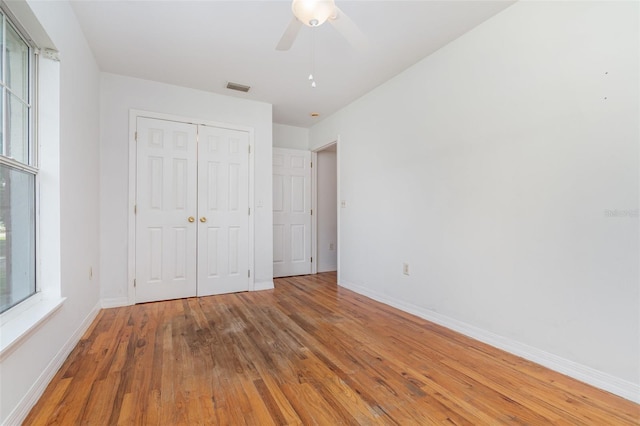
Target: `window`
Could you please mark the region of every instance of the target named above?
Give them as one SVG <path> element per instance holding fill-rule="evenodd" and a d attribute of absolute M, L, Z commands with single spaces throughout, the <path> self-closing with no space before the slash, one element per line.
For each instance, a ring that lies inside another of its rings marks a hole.
<path fill-rule="evenodd" d="M 38 171 L 33 128 L 33 79 L 34 50 L 26 41 L 4 12 L 0 9 L 0 87 L 1 91 L 0 112 L 0 307 L 0 314 L 36 293 L 36 183 Z"/>

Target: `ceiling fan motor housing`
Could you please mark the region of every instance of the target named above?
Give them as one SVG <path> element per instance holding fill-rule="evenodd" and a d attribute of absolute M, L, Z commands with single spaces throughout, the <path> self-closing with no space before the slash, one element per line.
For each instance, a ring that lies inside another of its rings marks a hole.
<path fill-rule="evenodd" d="M 334 14 L 335 8 L 335 0 L 292 0 L 292 11 L 296 18 L 306 25 L 312 27 L 320 26 L 321 25 Z"/>

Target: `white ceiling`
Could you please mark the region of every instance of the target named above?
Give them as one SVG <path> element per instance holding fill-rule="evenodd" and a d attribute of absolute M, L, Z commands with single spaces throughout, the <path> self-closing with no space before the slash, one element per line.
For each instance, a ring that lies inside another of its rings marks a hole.
<path fill-rule="evenodd" d="M 314 29 L 303 27 L 289 52 L 276 51 L 275 47 L 291 18 L 290 2 L 285 0 L 235 1 L 175 1 L 83 0 L 71 2 L 101 70 L 114 73 L 260 101 L 273 104 L 273 119 L 276 123 L 308 127 L 341 108 L 512 4 L 512 1 L 463 1 L 459 0 L 437 1 L 338 1 L 335 3 L 357 24 L 368 40 L 368 49 L 356 50 L 328 23 Z M 228 81 L 252 86 L 249 93 L 234 92 L 225 88 Z M 307 78 L 312 68 L 312 37 L 315 45 L 314 53 L 316 88 L 312 88 Z M 320 112 L 320 118 L 310 118 L 310 112 Z"/>

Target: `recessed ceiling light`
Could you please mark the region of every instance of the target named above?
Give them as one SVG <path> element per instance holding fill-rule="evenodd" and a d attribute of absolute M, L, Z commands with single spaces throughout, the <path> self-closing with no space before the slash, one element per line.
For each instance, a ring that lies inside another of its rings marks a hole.
<path fill-rule="evenodd" d="M 311 114 L 310 112 L 310 116 L 314 118 L 319 117 L 320 115 L 320 114 L 316 112 L 312 112 Z"/>

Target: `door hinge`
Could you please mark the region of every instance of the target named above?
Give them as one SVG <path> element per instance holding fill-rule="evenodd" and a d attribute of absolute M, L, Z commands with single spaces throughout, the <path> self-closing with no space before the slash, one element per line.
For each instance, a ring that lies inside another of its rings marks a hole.
<path fill-rule="evenodd" d="M 310 162 L 310 167 L 313 168 L 313 162 Z"/>
<path fill-rule="evenodd" d="M 250 155 L 251 153 L 251 145 L 248 145 L 248 151 Z"/>
<path fill-rule="evenodd" d="M 134 277 L 133 283 L 135 289 L 136 286 L 136 279 Z"/>
<path fill-rule="evenodd" d="M 310 260 L 311 264 L 313 261 L 313 257 L 311 257 Z"/>
<path fill-rule="evenodd" d="M 251 215 L 251 209 L 249 206 L 248 211 L 248 215 Z"/>
<path fill-rule="evenodd" d="M 134 138 L 137 143 L 138 138 L 138 134 L 136 130 L 134 137 Z"/>
<path fill-rule="evenodd" d="M 248 270 L 248 277 L 250 278 L 251 277 L 250 270 Z"/>
<path fill-rule="evenodd" d="M 311 215 L 313 215 L 313 209 L 311 209 L 310 212 Z"/>
<path fill-rule="evenodd" d="M 134 207 L 134 214 L 137 214 L 137 204 L 135 204 Z"/>

